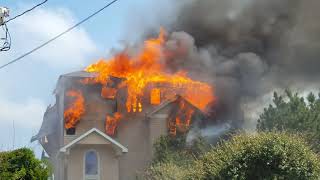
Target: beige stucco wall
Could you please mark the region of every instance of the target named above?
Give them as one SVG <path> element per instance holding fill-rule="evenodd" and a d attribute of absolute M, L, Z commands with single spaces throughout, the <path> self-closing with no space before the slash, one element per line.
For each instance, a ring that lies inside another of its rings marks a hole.
<path fill-rule="evenodd" d="M 109 145 L 101 145 L 103 144 L 97 145 L 79 144 L 71 148 L 69 155 L 67 155 L 68 162 L 67 167 L 67 174 L 68 180 L 83 180 L 84 178 L 84 157 L 85 153 L 89 150 L 95 150 L 98 154 L 99 162 L 100 180 L 119 180 L 119 163 L 118 158 L 113 148 Z"/>
<path fill-rule="evenodd" d="M 120 180 L 135 180 L 136 178 L 137 172 L 142 172 L 147 167 L 148 163 L 151 158 L 151 153 L 148 138 L 148 127 L 144 116 L 137 117 L 131 116 L 131 119 L 123 119 L 120 123 L 117 130 L 117 140 L 123 145 L 128 148 L 129 152 L 121 156 L 119 159 Z"/>
<path fill-rule="evenodd" d="M 93 128 L 96 128 L 103 132 L 105 132 L 105 119 L 107 114 L 113 112 L 115 104 L 115 100 L 109 100 L 101 98 L 100 93 L 98 93 L 94 91 L 95 92 L 88 93 L 86 94 L 85 99 L 85 112 L 78 124 L 76 126 L 76 131 L 75 135 L 66 135 L 66 131 L 64 128 L 64 145 L 69 144 L 70 142 L 83 134 Z"/>

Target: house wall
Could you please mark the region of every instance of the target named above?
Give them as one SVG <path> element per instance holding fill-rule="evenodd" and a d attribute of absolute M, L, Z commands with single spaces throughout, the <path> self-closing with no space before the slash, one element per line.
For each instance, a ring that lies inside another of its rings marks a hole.
<path fill-rule="evenodd" d="M 169 107 L 157 113 L 152 117 L 148 120 L 143 114 L 139 116 L 126 116 L 131 118 L 129 119 L 123 119 L 119 125 L 117 131 L 117 140 L 123 145 L 128 148 L 129 152 L 122 155 L 119 159 L 120 180 L 135 180 L 138 173 L 144 172 L 145 168 L 149 165 L 152 159 L 153 149 L 153 145 L 156 140 L 162 135 L 167 135 L 168 130 L 167 125 L 167 119 L 168 115 Z"/>
<path fill-rule="evenodd" d="M 168 133 L 167 122 L 167 115 L 161 115 L 163 116 L 153 117 L 150 119 L 149 120 L 149 143 L 152 154 L 154 153 L 153 145 L 157 140 L 160 136 L 169 134 Z"/>
<path fill-rule="evenodd" d="M 148 139 L 149 135 L 148 126 L 144 116 L 137 116 L 139 117 L 130 116 L 130 119 L 123 119 L 120 123 L 117 130 L 117 140 L 123 145 L 128 148 L 129 152 L 122 155 L 119 159 L 120 180 L 135 180 L 138 172 L 143 172 L 146 167 L 151 159 L 151 151 Z"/>
<path fill-rule="evenodd" d="M 96 128 L 103 132 L 105 132 L 105 123 L 106 115 L 108 114 L 112 114 L 114 110 L 115 102 L 115 101 L 105 99 L 101 98 L 100 94 L 96 93 L 91 93 L 91 94 L 85 96 L 85 106 L 86 110 L 84 114 L 79 122 L 76 126 L 76 131 L 75 135 L 66 135 L 66 131 L 64 128 L 64 145 L 68 144 L 75 139 L 83 134 L 89 130 L 93 128 Z"/>
<path fill-rule="evenodd" d="M 98 154 L 99 162 L 100 180 L 119 180 L 119 161 L 115 151 L 114 151 L 110 145 L 88 145 L 80 144 L 82 145 L 77 145 L 73 147 L 70 151 L 69 155 L 67 157 L 68 161 L 67 168 L 67 176 L 68 180 L 83 180 L 84 178 L 84 156 L 87 151 L 91 150 L 95 150 Z"/>

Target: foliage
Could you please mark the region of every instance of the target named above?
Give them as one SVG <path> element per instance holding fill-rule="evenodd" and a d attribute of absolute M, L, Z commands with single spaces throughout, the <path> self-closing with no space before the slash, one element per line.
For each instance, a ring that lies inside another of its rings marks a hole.
<path fill-rule="evenodd" d="M 286 96 L 279 96 L 275 91 L 273 101 L 274 105 L 269 105 L 269 107 L 265 108 L 258 121 L 257 128 L 260 131 L 272 131 L 276 130 L 281 131 L 286 131 L 294 133 L 303 133 L 307 138 L 316 151 L 320 151 L 320 93 L 317 98 L 312 92 L 307 96 L 306 100 L 302 97 L 300 97 L 297 93 L 293 94 L 290 90 L 286 90 Z"/>
<path fill-rule="evenodd" d="M 207 152 L 209 148 L 209 144 L 204 139 L 200 137 L 196 139 L 189 143 L 186 142 L 186 136 L 180 135 L 175 137 L 171 136 L 162 136 L 158 139 L 154 145 L 154 158 L 152 163 L 150 167 L 149 167 L 144 175 L 144 179 L 150 179 L 154 180 L 163 179 L 167 180 L 168 179 L 177 180 L 184 179 L 184 177 L 187 173 L 188 169 L 192 166 L 194 161 L 200 156 Z"/>
<path fill-rule="evenodd" d="M 189 145 L 186 141 L 186 137 L 182 135 L 177 137 L 169 136 L 162 136 L 158 139 L 154 145 L 154 155 L 153 164 L 160 163 L 174 162 L 177 164 L 182 165 L 190 163 L 190 161 L 192 161 L 197 157 L 201 155 L 208 150 L 209 146 L 209 145 L 205 140 L 204 138 L 200 137 L 196 139 L 192 142 Z"/>
<path fill-rule="evenodd" d="M 153 180 L 184 180 L 186 177 L 187 172 L 189 168 L 184 168 L 172 162 L 167 162 L 169 163 L 160 163 L 152 165 L 146 172 L 144 175 L 144 179 Z"/>
<path fill-rule="evenodd" d="M 242 134 L 235 136 L 230 140 L 222 143 L 204 155 L 202 159 L 196 161 L 196 166 L 190 169 L 184 179 L 269 179 L 320 179 L 320 162 L 317 154 L 313 153 L 303 140 L 296 135 L 290 135 L 283 133 L 260 133 L 255 135 L 250 135 Z"/>
<path fill-rule="evenodd" d="M 29 180 L 43 180 L 48 178 L 49 172 L 45 164 L 41 161 L 35 158 L 33 151 L 29 149 L 25 148 L 21 148 L 10 152 L 1 152 L 0 155 L 0 179 L 11 180 L 16 180 L 20 179 Z"/>

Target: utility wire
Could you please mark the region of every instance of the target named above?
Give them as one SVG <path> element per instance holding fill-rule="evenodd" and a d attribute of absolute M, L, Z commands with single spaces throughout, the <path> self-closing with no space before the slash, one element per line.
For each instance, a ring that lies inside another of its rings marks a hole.
<path fill-rule="evenodd" d="M 16 17 L 11 18 L 4 22 L 5 23 L 7 23 L 21 16 L 22 16 L 27 13 L 42 5 L 48 1 L 49 0 L 44 0 L 44 1 L 27 10 L 22 13 L 15 16 Z"/>
<path fill-rule="evenodd" d="M 7 63 L 0 66 L 0 70 L 4 68 L 9 65 L 14 63 L 29 55 L 45 46 L 57 39 L 65 34 L 69 32 L 78 26 L 82 24 L 88 20 L 102 11 L 113 4 L 114 3 L 118 1 L 119 0 L 113 0 L 113 1 L 104 6 L 100 9 L 95 12 L 86 18 L 79 22 L 74 25 L 61 33 L 57 35 L 51 39 L 40 45 L 24 54 L 13 60 Z"/>

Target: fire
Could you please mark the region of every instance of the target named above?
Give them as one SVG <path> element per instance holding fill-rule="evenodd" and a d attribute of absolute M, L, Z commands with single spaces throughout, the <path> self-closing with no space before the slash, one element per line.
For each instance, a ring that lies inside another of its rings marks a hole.
<path fill-rule="evenodd" d="M 166 40 L 166 32 L 161 28 L 158 38 L 146 40 L 143 47 L 137 55 L 130 57 L 126 51 L 122 52 L 107 60 L 101 60 L 94 64 L 88 66 L 85 70 L 92 73 L 97 73 L 97 77 L 92 80 L 96 83 L 100 83 L 104 85 L 111 81 L 110 76 L 126 79 L 124 80 L 128 90 L 128 96 L 126 102 L 126 106 L 127 112 L 142 112 L 143 108 L 142 97 L 147 96 L 143 93 L 148 84 L 166 84 L 170 86 L 166 88 L 160 88 L 161 93 L 173 95 L 179 94 L 201 110 L 205 110 L 208 104 L 214 101 L 213 88 L 206 83 L 193 80 L 187 76 L 187 72 L 182 71 L 174 73 L 169 73 L 164 62 L 167 53 L 164 52 L 164 44 Z M 157 91 L 152 95 L 151 104 L 159 104 L 160 98 Z M 164 94 L 164 101 L 166 98 Z M 89 83 L 87 81 L 83 83 Z"/>
<path fill-rule="evenodd" d="M 69 104 L 67 108 L 64 112 L 65 128 L 67 129 L 75 127 L 75 125 L 79 122 L 81 117 L 85 112 L 84 102 L 85 102 L 81 91 L 77 90 L 69 90 L 68 92 L 67 90 L 66 96 L 72 98 L 72 102 Z"/>
<path fill-rule="evenodd" d="M 174 118 L 169 123 L 170 134 L 175 136 L 178 128 L 180 132 L 187 132 L 191 124 L 191 120 L 195 110 L 185 104 L 185 101 L 180 101 L 179 104 L 179 108 Z"/>
<path fill-rule="evenodd" d="M 151 90 L 150 95 L 150 103 L 154 105 L 156 105 L 160 104 L 161 100 L 161 90 L 159 88 L 155 88 Z"/>
<path fill-rule="evenodd" d="M 106 117 L 106 121 L 105 125 L 106 133 L 109 135 L 114 135 L 117 125 L 122 116 L 120 113 L 116 112 L 113 117 L 108 115 Z"/>

